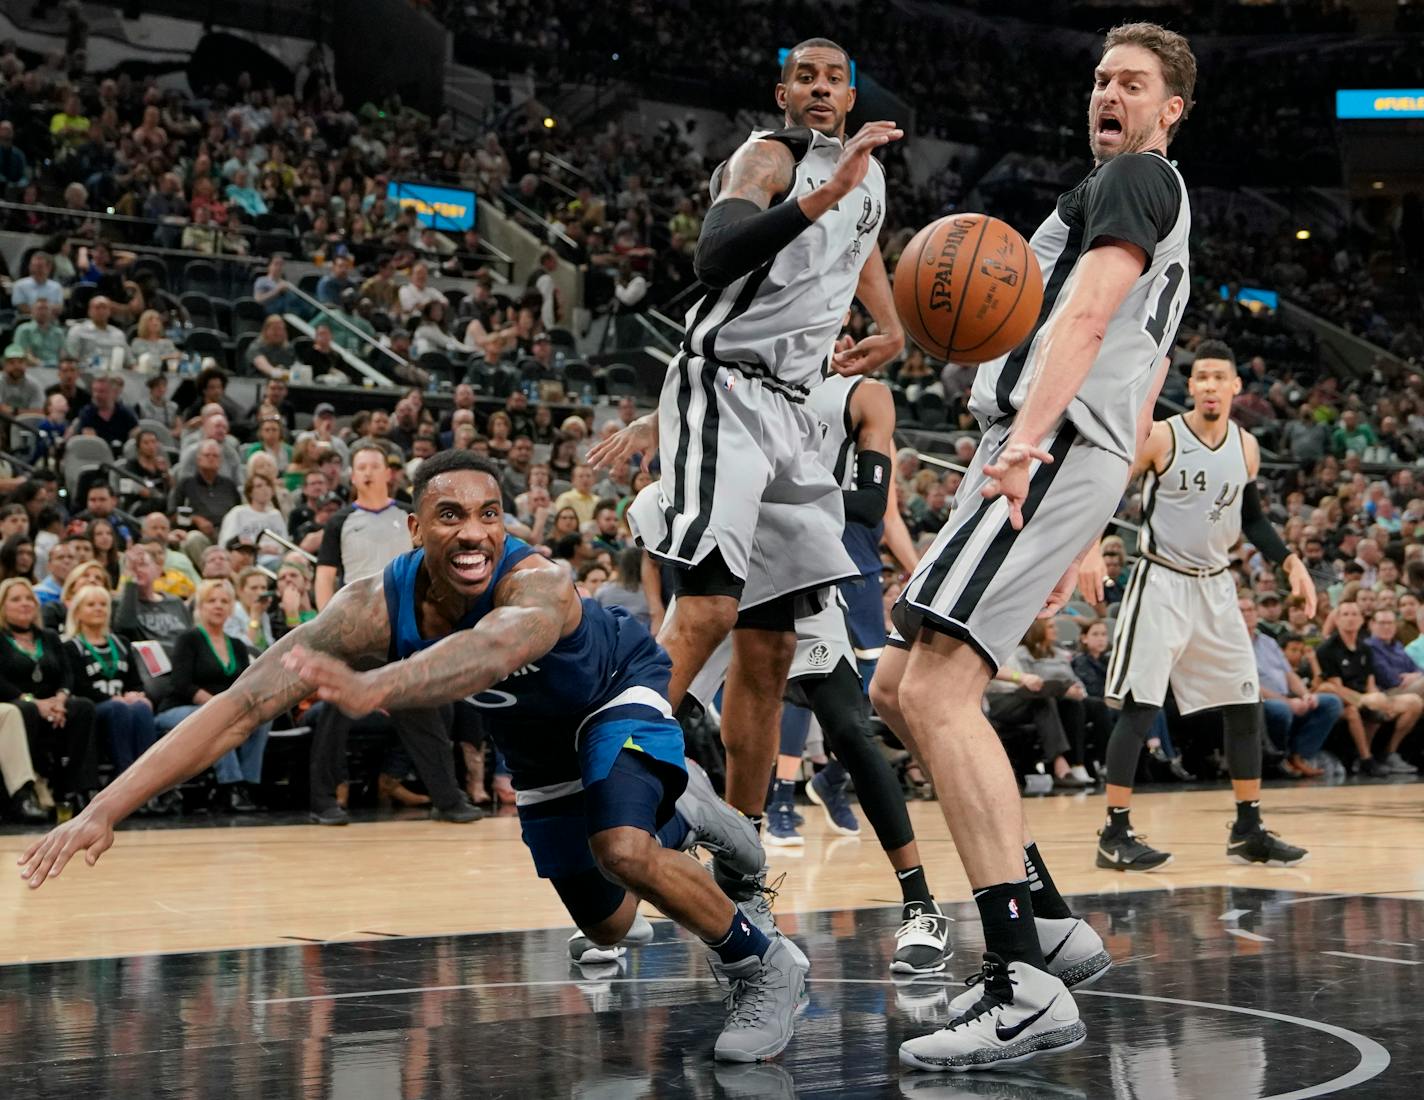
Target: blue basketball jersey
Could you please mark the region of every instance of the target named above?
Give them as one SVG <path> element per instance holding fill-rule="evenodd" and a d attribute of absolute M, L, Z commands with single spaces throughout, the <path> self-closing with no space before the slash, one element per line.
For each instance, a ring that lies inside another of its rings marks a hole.
<path fill-rule="evenodd" d="M 598 714 L 598 724 L 630 716 L 655 717 L 665 709 L 671 661 L 645 628 L 619 608 L 605 608 L 590 599 L 583 599 L 579 625 L 545 654 L 466 701 L 478 708 L 490 731 L 509 761 L 519 789 L 578 777 L 580 740 L 592 716 Z M 391 627 L 390 659 L 404 659 L 444 639 L 421 636 L 416 611 L 416 583 L 425 553 L 421 548 L 394 559 L 384 571 L 384 590 Z M 494 609 L 494 588 L 512 568 L 535 551 L 524 541 L 506 535 L 504 549 L 485 592 L 457 626 L 457 630 L 469 630 Z M 680 742 L 675 752 L 667 752 L 681 766 Z"/>

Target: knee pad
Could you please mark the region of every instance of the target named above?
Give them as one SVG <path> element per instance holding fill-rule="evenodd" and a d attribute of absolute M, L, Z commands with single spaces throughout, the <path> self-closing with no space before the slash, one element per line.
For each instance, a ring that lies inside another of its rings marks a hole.
<path fill-rule="evenodd" d="M 1263 712 L 1259 703 L 1228 706 L 1222 709 L 1224 752 L 1230 776 L 1235 780 L 1259 780 L 1262 775 L 1262 738 Z"/>

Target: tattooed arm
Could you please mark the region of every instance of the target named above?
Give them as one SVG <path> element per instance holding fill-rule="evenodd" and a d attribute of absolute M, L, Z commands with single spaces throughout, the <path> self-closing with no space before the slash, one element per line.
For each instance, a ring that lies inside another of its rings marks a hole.
<path fill-rule="evenodd" d="M 113 844 L 113 826 L 159 793 L 206 769 L 225 753 L 241 745 L 255 728 L 310 694 L 314 687 L 284 667 L 283 655 L 299 645 L 348 661 L 385 657 L 389 643 L 389 630 L 380 574 L 345 587 L 315 619 L 292 631 L 254 661 L 231 687 L 209 701 L 158 742 L 93 800 L 81 814 L 40 838 L 20 857 L 21 875 L 33 889 L 60 873 L 71 857 L 82 850 L 91 866 Z"/>
<path fill-rule="evenodd" d="M 535 556 L 521 561 L 495 588 L 495 608 L 472 628 L 455 632 L 414 656 L 364 673 L 355 672 L 343 663 L 297 647 L 285 663 L 305 681 L 316 685 L 318 695 L 352 714 L 443 704 L 482 692 L 546 653 L 579 625 L 583 609 L 565 568 Z"/>

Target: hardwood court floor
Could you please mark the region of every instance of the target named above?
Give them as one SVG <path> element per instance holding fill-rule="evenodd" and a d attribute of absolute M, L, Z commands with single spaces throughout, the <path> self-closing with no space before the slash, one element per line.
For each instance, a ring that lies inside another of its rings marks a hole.
<path fill-rule="evenodd" d="M 33 894 L 13 871 L 14 860 L 28 843 L 25 833 L 0 834 L 0 964 L 354 940 L 567 927 L 569 922 L 551 889 L 535 877 L 512 816 L 462 826 L 389 819 L 336 829 L 306 826 L 125 829 L 94 869 L 78 862 Z M 1154 845 L 1175 852 L 1175 863 L 1153 875 L 1127 875 L 1093 868 L 1093 855 L 1104 799 L 1086 795 L 1027 800 L 1028 818 L 1062 893 L 1103 895 L 1209 886 L 1424 899 L 1424 782 L 1389 781 L 1282 786 L 1267 790 L 1266 825 L 1313 852 L 1310 861 L 1292 870 L 1233 866 L 1223 855 L 1231 798 L 1225 789 L 1142 794 L 1134 811 L 1134 824 Z M 817 808 L 805 807 L 807 844 L 800 854 L 771 850 L 772 877 L 786 873 L 775 908 L 786 931 L 798 931 L 797 914 L 875 908 L 899 903 L 894 881 L 867 825 L 860 840 L 832 835 Z M 936 803 L 913 803 L 911 809 L 932 889 L 944 901 L 966 901 L 970 893 Z M 1109 941 L 1110 951 L 1130 953 L 1130 946 Z"/>

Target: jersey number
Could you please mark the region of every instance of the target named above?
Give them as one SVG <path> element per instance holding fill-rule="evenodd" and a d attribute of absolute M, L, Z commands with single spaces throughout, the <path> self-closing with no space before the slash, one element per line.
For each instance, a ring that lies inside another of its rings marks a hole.
<path fill-rule="evenodd" d="M 1145 325 L 1145 330 L 1156 343 L 1160 344 L 1167 329 L 1175 296 L 1185 272 L 1182 264 L 1174 262 L 1166 268 L 1163 274 L 1166 280 L 1159 298 L 1153 315 L 1149 317 Z"/>
<path fill-rule="evenodd" d="M 1193 476 L 1190 483 L 1199 491 L 1205 492 L 1207 489 L 1207 478 L 1204 471 L 1199 470 Z M 1179 491 L 1187 491 L 1189 488 L 1187 471 L 1184 469 L 1179 469 L 1180 480 Z"/>

